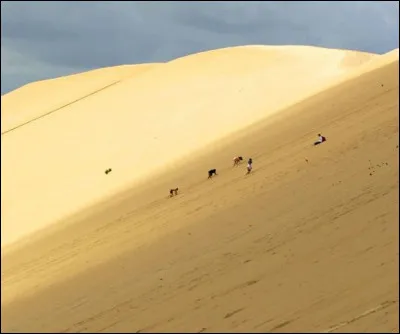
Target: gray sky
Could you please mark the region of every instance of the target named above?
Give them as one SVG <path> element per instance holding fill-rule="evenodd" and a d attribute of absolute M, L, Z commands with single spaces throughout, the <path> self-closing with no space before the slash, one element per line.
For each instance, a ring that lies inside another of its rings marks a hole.
<path fill-rule="evenodd" d="M 383 53 L 399 47 L 399 10 L 398 1 L 370 1 L 317 2 L 309 1 L 221 2 L 213 1 L 191 2 L 148 2 L 96 1 L 92 2 L 64 1 L 55 2 L 45 1 L 1 1 L 1 94 L 5 93 L 30 82 L 112 65 L 166 61 L 195 52 L 230 46 L 253 44 L 300 44 L 359 50 L 377 53 Z"/>

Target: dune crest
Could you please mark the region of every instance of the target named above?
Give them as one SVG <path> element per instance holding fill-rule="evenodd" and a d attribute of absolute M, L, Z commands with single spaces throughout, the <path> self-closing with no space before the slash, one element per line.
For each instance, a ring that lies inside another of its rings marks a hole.
<path fill-rule="evenodd" d="M 2 247 L 106 197 L 123 190 L 209 144 L 219 139 L 269 116 L 334 84 L 363 66 L 373 66 L 382 56 L 351 51 L 301 46 L 244 46 L 210 51 L 184 57 L 162 64 L 129 67 L 94 71 L 88 73 L 29 85 L 2 97 Z M 65 104 L 63 111 L 37 118 Z M 112 172 L 107 175 L 103 171 L 112 167 Z"/>

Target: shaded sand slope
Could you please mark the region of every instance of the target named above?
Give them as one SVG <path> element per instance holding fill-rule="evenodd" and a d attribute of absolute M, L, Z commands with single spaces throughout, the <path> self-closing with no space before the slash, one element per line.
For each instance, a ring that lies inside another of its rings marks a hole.
<path fill-rule="evenodd" d="M 92 216 L 38 243 L 2 258 L 2 331 L 109 332 L 219 332 L 323 332 L 390 332 L 399 329 L 398 284 L 398 170 L 398 97 L 398 59 L 389 64 L 320 94 L 279 114 L 272 123 L 262 122 L 231 138 L 230 143 L 158 180 L 158 185 L 146 188 L 104 211 L 93 209 Z M 231 157 L 238 154 L 254 158 L 254 174 L 244 177 L 244 166 L 231 168 Z M 167 185 L 178 185 L 183 192 L 175 199 L 167 199 Z M 327 136 L 328 142 L 318 147 L 311 146 L 318 131 Z M 219 168 L 220 176 L 206 181 L 206 170 L 211 167 Z"/>
<path fill-rule="evenodd" d="M 143 64 L 141 65 L 128 65 L 105 68 L 53 79 L 36 82 L 26 85 L 1 97 L 2 111 L 1 118 L 1 133 L 3 134 L 13 130 L 29 122 L 44 116 L 77 101 L 100 91 L 120 82 L 127 78 L 140 73 L 153 67 L 156 64 Z"/>
<path fill-rule="evenodd" d="M 67 106 L 61 110 L 2 135 L 2 246 L 78 211 L 98 201 L 130 187 L 133 183 L 171 166 L 184 156 L 233 132 L 254 123 L 334 82 L 353 68 L 380 56 L 356 52 L 309 47 L 293 46 L 278 47 L 252 46 L 222 49 L 184 57 L 136 75 Z M 28 85 L 17 99 L 31 101 L 33 95 L 37 96 L 35 109 L 31 112 L 36 114 L 49 111 L 46 99 L 54 93 L 50 89 L 44 94 L 36 94 L 33 86 L 30 92 Z M 59 95 L 68 90 L 69 84 L 75 87 L 73 78 L 57 79 L 63 81 L 62 92 L 55 94 L 54 106 L 60 104 Z M 6 115 L 15 114 L 11 103 L 2 107 Z M 93 90 L 92 81 L 88 85 L 81 84 L 86 89 Z M 104 171 L 110 167 L 114 171 L 106 176 Z M 43 84 L 51 87 L 51 81 Z M 46 107 L 40 108 L 42 101 Z M 73 95 L 66 95 L 71 100 Z"/>

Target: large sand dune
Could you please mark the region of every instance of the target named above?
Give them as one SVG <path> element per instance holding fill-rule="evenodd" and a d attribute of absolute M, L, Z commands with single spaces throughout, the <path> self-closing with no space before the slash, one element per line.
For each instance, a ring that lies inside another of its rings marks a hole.
<path fill-rule="evenodd" d="M 269 116 L 284 108 L 324 89 L 345 78 L 359 67 L 383 56 L 350 51 L 298 46 L 246 46 L 210 51 L 184 57 L 165 64 L 132 66 L 103 69 L 28 85 L 2 97 L 2 245 L 8 244 L 99 201 L 129 188 L 132 184 L 174 165 L 197 150 Z M 104 170 L 112 168 L 112 173 L 106 176 Z"/>
<path fill-rule="evenodd" d="M 358 70 L 340 78 L 341 83 L 251 126 L 207 149 L 201 157 L 195 154 L 177 169 L 160 175 L 146 185 L 141 185 L 103 206 L 90 208 L 67 223 L 59 232 L 5 255 L 2 260 L 2 332 L 336 332 L 394 332 L 399 330 L 398 190 L 399 100 L 398 51 L 381 56 L 374 56 Z M 168 79 L 166 75 L 175 72 L 162 65 L 155 67 L 153 74 L 162 69 L 159 79 L 154 85 L 154 108 L 145 113 L 127 110 L 135 103 L 150 106 L 150 77 L 140 76 L 140 85 L 132 78 L 121 83 L 119 94 L 131 92 L 131 98 L 114 102 L 114 109 L 104 103 L 117 92 L 117 87 L 99 93 L 99 128 L 74 124 L 72 120 L 89 120 L 93 112 L 86 108 L 69 110 L 71 123 L 66 116 L 47 121 L 49 125 L 67 123 L 69 128 L 100 141 L 114 165 L 120 165 L 106 182 L 123 179 L 119 174 L 129 172 L 122 165 L 126 162 L 133 173 L 141 173 L 141 165 L 153 162 L 153 153 L 163 145 L 148 145 L 147 138 L 158 132 L 168 152 L 159 151 L 160 159 L 165 159 L 174 144 L 181 153 L 195 146 L 194 141 L 215 138 L 218 126 L 224 134 L 237 126 L 268 115 L 276 101 L 287 102 L 300 82 L 314 89 L 319 75 L 304 59 L 310 78 L 290 77 L 297 85 L 287 80 L 291 61 L 301 59 L 296 53 L 275 58 L 272 63 L 288 58 L 280 77 L 277 69 L 273 79 L 265 79 L 269 72 L 254 64 L 263 64 L 263 51 L 274 59 L 274 52 L 261 48 L 235 49 L 189 57 L 170 63 L 183 71 Z M 62 152 L 82 163 L 81 170 L 69 163 L 71 181 L 97 167 L 95 145 L 79 141 L 73 156 L 57 135 L 64 129 L 52 130 L 55 144 L 53 155 L 64 163 Z M 56 204 L 71 195 L 64 194 L 57 199 L 41 197 L 44 190 L 63 185 L 50 171 L 46 171 L 54 185 L 48 186 L 44 178 L 30 182 L 43 185 L 31 199 Z M 176 117 L 176 131 L 184 135 L 161 132 L 162 124 L 142 130 L 141 126 L 154 117 L 153 110 L 160 112 L 159 119 L 173 128 L 167 117 Z M 245 177 L 245 166 L 231 167 L 231 158 L 238 153 L 254 159 L 254 173 Z M 21 215 L 8 216 L 23 227 L 35 219 L 36 211 L 30 209 Z M 127 156 L 125 146 L 121 148 L 120 160 L 110 153 L 113 145 L 122 145 L 124 136 L 132 148 L 132 154 Z M 113 120 L 116 140 L 106 145 L 100 137 L 111 135 L 113 128 L 106 131 L 104 120 Z M 187 82 L 180 95 L 172 88 L 161 89 L 166 82 Z M 247 94 L 243 101 L 233 94 L 242 77 Z M 28 189 L 19 199 L 15 193 L 15 208 L 27 208 Z M 180 186 L 182 192 L 178 197 L 167 199 L 168 186 Z M 329 141 L 315 148 L 312 144 L 318 132 L 325 134 Z M 231 50 L 236 56 L 237 78 L 227 64 Z M 5 146 L 17 142 L 18 134 L 17 130 L 6 135 Z M 195 67 L 196 56 L 204 63 L 191 80 L 189 68 Z M 207 181 L 206 171 L 211 167 L 219 168 L 219 176 Z M 205 138 L 192 126 L 191 115 L 203 131 L 210 127 Z M 79 157 L 79 145 L 86 147 L 92 155 Z M 35 125 L 44 131 L 43 146 L 51 137 L 39 122 Z M 328 76 L 326 83 L 336 81 L 333 68 Z M 22 126 L 18 131 L 21 138 L 30 132 Z M 207 106 L 204 120 L 199 114 L 200 106 Z M 187 110 L 188 114 L 186 123 L 177 116 Z M 136 127 L 128 133 L 133 124 L 123 125 L 129 119 L 136 121 Z M 92 177 L 93 189 L 106 189 L 105 182 L 95 187 Z M 197 86 L 200 98 L 194 102 L 195 93 L 191 93 Z M 144 159 L 141 154 L 148 146 L 149 153 Z M 295 61 L 292 70 L 302 71 Z M 206 86 L 207 74 L 214 79 Z M 112 119 L 117 109 L 120 120 Z M 133 87 L 143 93 L 142 97 L 133 91 Z M 245 62 L 246 53 L 254 61 Z M 30 148 L 32 138 L 24 142 Z M 222 77 L 229 78 L 224 86 Z M 175 107 L 170 110 L 161 105 Z"/>
<path fill-rule="evenodd" d="M 130 65 L 105 68 L 49 80 L 45 80 L 29 84 L 7 94 L 2 97 L 2 112 L 1 133 L 5 134 L 14 130 L 28 123 L 50 114 L 99 92 L 100 91 L 118 83 L 125 79 L 139 74 L 153 67 L 156 64 L 143 64 L 141 65 Z"/>

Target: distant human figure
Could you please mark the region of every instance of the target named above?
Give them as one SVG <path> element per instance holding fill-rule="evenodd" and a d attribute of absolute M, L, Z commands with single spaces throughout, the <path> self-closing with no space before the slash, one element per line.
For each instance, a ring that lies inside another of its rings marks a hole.
<path fill-rule="evenodd" d="M 326 141 L 326 138 L 320 134 L 318 134 L 318 139 L 315 143 L 314 141 L 314 146 L 317 145 L 318 145 Z"/>
<path fill-rule="evenodd" d="M 175 194 L 175 197 L 178 193 L 178 188 L 173 188 L 175 189 L 170 189 L 170 197 L 173 197 Z"/>
<path fill-rule="evenodd" d="M 251 172 L 252 168 L 252 162 L 253 164 L 252 158 L 249 158 L 247 166 L 247 174 L 249 174 Z"/>
<path fill-rule="evenodd" d="M 216 169 L 212 169 L 208 171 L 208 179 L 212 178 L 213 175 L 218 175 L 216 171 Z"/>
<path fill-rule="evenodd" d="M 234 157 L 233 162 L 233 166 L 235 166 L 239 165 L 239 164 L 243 159 L 243 157 L 241 156 L 237 156 L 239 157 Z"/>

